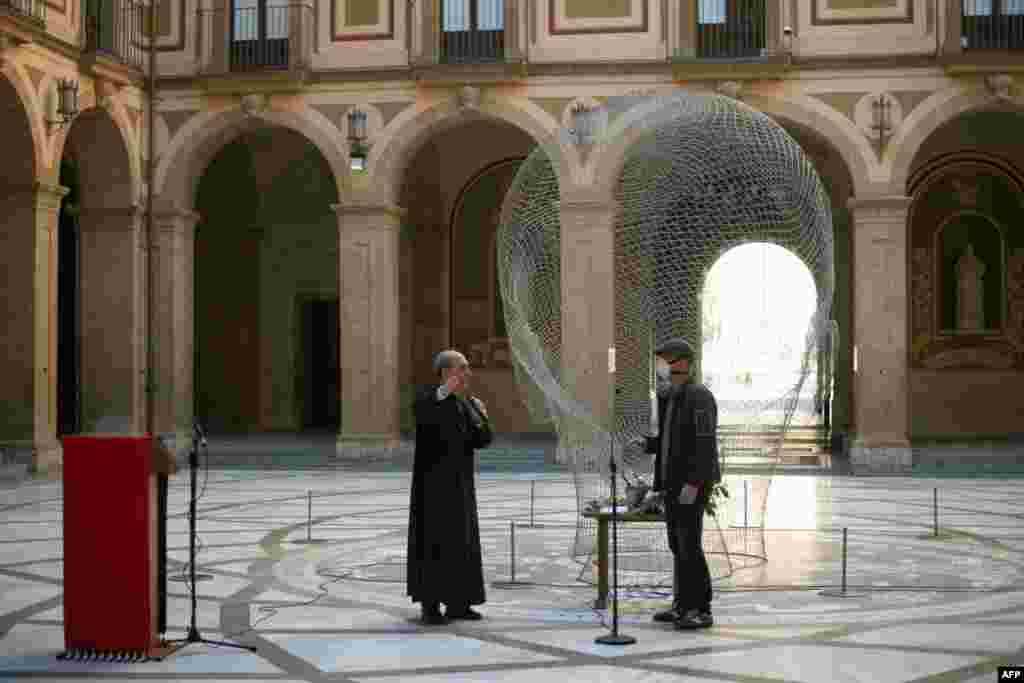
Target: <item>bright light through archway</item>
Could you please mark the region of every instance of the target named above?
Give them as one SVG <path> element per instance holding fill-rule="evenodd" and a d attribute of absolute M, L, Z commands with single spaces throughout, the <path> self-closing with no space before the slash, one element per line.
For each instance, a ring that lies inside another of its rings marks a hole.
<path fill-rule="evenodd" d="M 703 377 L 720 402 L 749 401 L 768 401 L 779 398 L 791 391 L 798 377 L 807 341 L 807 332 L 817 305 L 816 287 L 810 270 L 797 256 L 785 248 L 769 243 L 751 243 L 728 250 L 712 267 L 706 279 L 703 300 Z M 816 378 L 816 367 L 813 362 L 801 392 L 801 399 L 813 395 Z"/>

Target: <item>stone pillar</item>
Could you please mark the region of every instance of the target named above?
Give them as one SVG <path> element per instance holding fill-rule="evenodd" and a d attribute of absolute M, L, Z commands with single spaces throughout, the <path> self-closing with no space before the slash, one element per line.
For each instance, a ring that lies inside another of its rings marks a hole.
<path fill-rule="evenodd" d="M 337 444 L 337 455 L 344 457 L 360 457 L 371 452 L 393 449 L 399 442 L 399 289 L 399 233 L 403 211 L 400 207 L 384 202 L 355 200 L 333 206 L 339 219 L 339 262 L 341 405 L 341 424 Z"/>
<path fill-rule="evenodd" d="M 5 226 L 0 232 L 0 314 L 4 323 L 0 326 L 0 413 L 0 448 L 10 451 L 20 450 L 30 453 L 32 471 L 42 473 L 59 471 L 62 461 L 62 450 L 56 437 L 57 403 L 56 371 L 57 267 L 57 227 L 61 201 L 68 189 L 59 186 L 39 182 L 26 186 L 0 186 L 0 212 Z"/>
<path fill-rule="evenodd" d="M 153 347 L 152 389 L 154 393 L 154 433 L 172 440 L 177 451 L 187 450 L 191 443 L 191 426 L 194 415 L 193 397 L 194 329 L 194 236 L 199 217 L 197 213 L 157 203 L 154 209 L 153 237 L 155 244 L 151 272 L 154 287 L 151 343 Z"/>
<path fill-rule="evenodd" d="M 146 306 L 145 259 L 142 223 L 143 212 L 138 206 L 121 208 L 82 208 L 80 216 L 80 307 L 81 400 L 82 432 L 89 433 L 142 434 L 145 430 Z"/>
<path fill-rule="evenodd" d="M 572 396 L 590 408 L 599 424 L 607 426 L 611 404 L 612 378 L 608 371 L 608 351 L 614 344 L 614 316 L 615 282 L 613 225 L 617 208 L 614 202 L 602 199 L 580 199 L 570 198 L 561 202 L 561 278 L 562 384 Z M 568 434 L 559 434 L 564 442 Z"/>
<path fill-rule="evenodd" d="M 912 465 L 909 441 L 906 252 L 907 216 L 910 199 L 904 196 L 852 197 L 848 204 L 851 211 L 853 238 L 853 328 L 854 362 L 851 461 L 854 471 L 907 472 Z"/>

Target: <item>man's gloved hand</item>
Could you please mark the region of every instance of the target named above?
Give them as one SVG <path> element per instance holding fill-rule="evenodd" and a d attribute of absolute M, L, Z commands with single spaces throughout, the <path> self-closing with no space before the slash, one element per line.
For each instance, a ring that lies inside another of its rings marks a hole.
<path fill-rule="evenodd" d="M 687 505 L 695 503 L 699 490 L 699 488 L 688 483 L 685 484 L 678 497 L 679 504 Z"/>

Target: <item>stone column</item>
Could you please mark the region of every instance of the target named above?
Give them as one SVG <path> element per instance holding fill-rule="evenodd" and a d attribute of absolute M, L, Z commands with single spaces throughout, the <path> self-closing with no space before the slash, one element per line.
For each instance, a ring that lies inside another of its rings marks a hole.
<path fill-rule="evenodd" d="M 136 206 L 121 208 L 83 208 L 80 215 L 80 300 L 81 408 L 83 433 L 143 434 L 145 428 L 145 397 L 144 390 L 146 359 L 145 336 L 146 322 L 144 237 L 142 227 L 143 210 Z"/>
<path fill-rule="evenodd" d="M 848 204 L 851 211 L 853 238 L 853 329 L 854 359 L 851 463 L 855 471 L 906 472 L 912 466 L 909 441 L 908 380 L 906 239 L 909 198 L 902 196 L 852 197 Z"/>
<path fill-rule="evenodd" d="M 0 413 L 0 449 L 30 452 L 32 470 L 41 473 L 59 471 L 62 461 L 62 450 L 56 437 L 57 401 L 56 373 L 57 263 L 57 227 L 61 201 L 68 189 L 59 186 L 39 182 L 26 186 L 0 186 L 0 211 L 5 227 L 0 232 L 0 314 L 4 323 L 0 326 Z"/>
<path fill-rule="evenodd" d="M 356 200 L 333 206 L 339 219 L 339 262 L 341 405 L 341 424 L 337 444 L 337 455 L 344 457 L 360 457 L 371 452 L 394 448 L 399 443 L 399 378 L 398 374 L 399 314 L 399 232 L 403 209 L 385 202 Z"/>
<path fill-rule="evenodd" d="M 185 450 L 191 445 L 191 426 L 194 414 L 193 402 L 194 286 L 193 282 L 195 229 L 199 219 L 199 214 L 158 203 L 154 209 L 153 237 L 155 244 L 151 269 L 154 289 L 151 342 L 153 351 L 152 389 L 154 393 L 154 430 L 156 434 L 172 440 L 177 451 Z"/>
<path fill-rule="evenodd" d="M 601 426 L 607 424 L 611 403 L 612 378 L 608 371 L 608 351 L 614 344 L 614 317 L 615 283 L 613 225 L 616 209 L 615 203 L 605 199 L 582 199 L 570 198 L 561 202 L 561 292 L 562 368 L 563 384 L 572 396 L 590 408 Z M 564 443 L 567 435 L 561 434 Z"/>

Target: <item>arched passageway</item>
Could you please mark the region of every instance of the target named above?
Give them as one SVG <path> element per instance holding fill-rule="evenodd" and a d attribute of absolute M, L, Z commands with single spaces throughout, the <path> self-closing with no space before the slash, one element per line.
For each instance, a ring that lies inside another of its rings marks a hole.
<path fill-rule="evenodd" d="M 55 293 L 50 288 L 56 214 L 62 192 L 57 187 L 38 185 L 37 151 L 26 107 L 14 83 L 0 73 L 0 128 L 3 132 L 4 151 L 0 164 L 0 277 L 0 346 L 5 351 L 0 356 L 0 404 L 4 417 L 0 422 L 0 442 L 5 448 L 28 452 L 36 451 L 36 466 L 59 463 L 60 448 L 56 441 L 56 405 L 55 384 L 48 369 L 56 364 L 51 349 L 51 319 L 56 316 Z"/>
<path fill-rule="evenodd" d="M 194 359 L 194 407 L 196 416 L 214 433 L 321 430 L 336 432 L 340 424 L 340 376 L 338 219 L 332 208 L 338 201 L 337 185 L 329 166 L 320 151 L 300 133 L 281 127 L 268 127 L 244 133 L 219 149 L 199 179 L 194 205 L 201 217 L 196 229 L 194 277 L 195 354 Z"/>
<path fill-rule="evenodd" d="M 497 432 L 549 434 L 549 426 L 533 423 L 519 396 L 512 367 L 499 290 L 495 242 L 504 197 L 521 162 L 537 145 L 533 137 L 509 123 L 482 116 L 462 118 L 457 125 L 444 125 L 425 139 L 412 155 L 404 173 L 399 203 L 407 210 L 400 246 L 401 340 L 401 419 L 403 431 L 414 428 L 410 394 L 417 384 L 433 381 L 432 356 L 447 346 L 464 351 L 474 369 L 473 389 L 486 403 Z"/>
<path fill-rule="evenodd" d="M 145 279 L 146 260 L 143 210 L 138 201 L 131 152 L 126 136 L 110 112 L 100 107 L 83 111 L 72 122 L 62 149 L 61 174 L 71 185 L 61 209 L 59 234 L 69 242 L 60 249 L 60 323 L 58 324 L 61 385 L 62 429 L 95 433 L 142 434 L 145 428 L 145 375 L 146 358 Z"/>
<path fill-rule="evenodd" d="M 912 165 L 906 193 L 913 198 L 908 216 L 907 261 L 910 432 L 913 439 L 923 442 L 948 438 L 996 438 L 1020 432 L 1020 416 L 1024 411 L 1024 400 L 1014 388 L 1024 377 L 1024 217 L 1024 142 L 1017 133 L 1024 124 L 1024 112 L 1005 107 L 963 113 L 938 128 L 923 143 Z"/>

